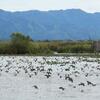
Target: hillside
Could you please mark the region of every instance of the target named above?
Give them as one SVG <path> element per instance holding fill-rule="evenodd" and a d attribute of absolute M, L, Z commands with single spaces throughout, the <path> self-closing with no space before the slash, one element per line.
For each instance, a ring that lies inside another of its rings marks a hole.
<path fill-rule="evenodd" d="M 32 39 L 39 40 L 46 40 L 44 39 L 53 40 L 58 40 L 56 39 L 63 40 L 77 40 L 94 39 L 100 39 L 100 13 L 88 13 L 83 11 L 79 9 L 68 9 L 70 10 L 45 11 L 39 11 L 35 10 L 29 11 L 16 12 L 12 12 L 1 10 L 0 11 L 0 40 L 9 39 L 11 33 L 14 32 L 21 32 L 32 37 Z"/>

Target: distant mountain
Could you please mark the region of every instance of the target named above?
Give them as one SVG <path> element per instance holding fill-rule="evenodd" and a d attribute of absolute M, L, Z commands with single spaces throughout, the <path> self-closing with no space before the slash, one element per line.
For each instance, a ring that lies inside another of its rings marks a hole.
<path fill-rule="evenodd" d="M 70 9 L 68 10 L 64 10 L 46 11 L 39 11 L 35 10 L 31 11 L 15 12 L 10 12 L 2 10 L 0 10 L 0 39 L 9 39 L 11 33 L 16 32 L 21 32 L 25 34 L 25 35 L 29 35 L 33 39 L 38 40 L 42 40 L 46 39 L 51 40 L 58 40 L 56 39 L 63 40 L 76 40 L 93 39 L 100 39 L 100 13 L 88 13 L 83 11 L 79 9 Z"/>

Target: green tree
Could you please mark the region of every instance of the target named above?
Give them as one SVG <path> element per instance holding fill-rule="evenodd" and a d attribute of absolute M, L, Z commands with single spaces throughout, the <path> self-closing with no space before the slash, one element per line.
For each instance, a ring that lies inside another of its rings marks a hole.
<path fill-rule="evenodd" d="M 30 52 L 28 51 L 29 49 L 28 50 L 29 46 L 30 38 L 29 37 L 24 35 L 21 33 L 12 33 L 11 36 L 11 46 L 12 54 L 25 54 Z"/>

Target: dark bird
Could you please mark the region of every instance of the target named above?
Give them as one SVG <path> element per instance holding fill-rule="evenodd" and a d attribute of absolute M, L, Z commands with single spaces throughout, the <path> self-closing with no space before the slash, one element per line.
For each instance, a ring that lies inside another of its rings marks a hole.
<path fill-rule="evenodd" d="M 49 75 L 44 75 L 48 78 L 52 76 L 51 75 L 47 74 Z"/>
<path fill-rule="evenodd" d="M 40 68 L 40 72 L 46 71 L 43 69 L 45 68 L 41 69 Z"/>
<path fill-rule="evenodd" d="M 38 89 L 38 87 L 36 85 L 32 86 L 36 89 Z"/>
<path fill-rule="evenodd" d="M 60 87 L 59 88 L 60 90 L 64 91 L 65 89 L 66 88 Z"/>
<path fill-rule="evenodd" d="M 65 80 L 68 80 L 73 83 L 73 79 L 68 75 L 67 77 L 65 74 Z"/>
<path fill-rule="evenodd" d="M 85 84 L 81 82 L 81 83 L 77 85 L 81 86 L 85 86 Z"/>
<path fill-rule="evenodd" d="M 69 81 L 73 83 L 73 79 L 69 77 Z"/>
<path fill-rule="evenodd" d="M 29 70 L 34 71 L 36 70 L 33 68 Z"/>
<path fill-rule="evenodd" d="M 48 75 L 53 74 L 51 72 L 47 72 Z"/>
<path fill-rule="evenodd" d="M 96 86 L 96 84 L 91 83 L 93 82 L 87 81 L 88 86 L 89 85 Z"/>
<path fill-rule="evenodd" d="M 34 72 L 35 75 L 37 75 L 37 72 Z"/>
<path fill-rule="evenodd" d="M 52 69 L 50 68 L 48 68 L 48 71 L 52 71 Z"/>
<path fill-rule="evenodd" d="M 87 78 L 89 74 L 87 73 L 85 75 Z"/>
<path fill-rule="evenodd" d="M 69 71 L 70 69 L 69 68 L 67 69 L 66 67 L 65 71 Z"/>
<path fill-rule="evenodd" d="M 69 65 L 73 68 L 75 68 L 75 66 L 73 65 Z"/>

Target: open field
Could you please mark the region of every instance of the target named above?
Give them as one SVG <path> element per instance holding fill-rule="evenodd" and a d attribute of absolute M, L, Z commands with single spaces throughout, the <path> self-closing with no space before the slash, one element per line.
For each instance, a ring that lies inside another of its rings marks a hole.
<path fill-rule="evenodd" d="M 74 56 L 74 57 L 54 56 L 53 57 L 49 56 L 50 57 L 44 56 L 18 56 L 0 56 L 0 100 L 100 100 L 100 58 L 82 57 Z"/>

